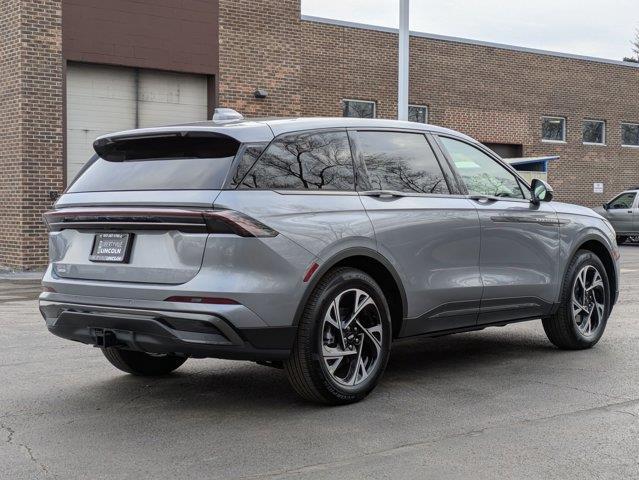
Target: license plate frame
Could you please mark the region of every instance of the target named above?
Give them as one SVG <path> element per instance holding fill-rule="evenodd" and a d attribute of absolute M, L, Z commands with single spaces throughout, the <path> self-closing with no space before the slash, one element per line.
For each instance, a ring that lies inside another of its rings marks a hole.
<path fill-rule="evenodd" d="M 92 262 L 101 263 L 129 263 L 133 240 L 133 233 L 111 232 L 95 233 L 91 252 L 88 259 Z"/>

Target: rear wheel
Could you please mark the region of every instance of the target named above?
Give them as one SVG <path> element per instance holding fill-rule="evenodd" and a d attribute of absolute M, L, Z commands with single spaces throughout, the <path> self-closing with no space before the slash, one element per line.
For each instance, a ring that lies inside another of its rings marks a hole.
<path fill-rule="evenodd" d="M 568 269 L 562 289 L 561 305 L 557 312 L 552 316 L 543 320 L 544 329 L 550 341 L 556 346 L 563 349 L 583 349 L 592 347 L 599 341 L 605 330 L 610 309 L 610 285 L 606 271 L 600 259 L 590 251 L 580 250 L 573 259 Z"/>
<path fill-rule="evenodd" d="M 109 362 L 117 368 L 123 371 L 134 375 L 143 376 L 155 376 L 164 375 L 170 373 L 181 366 L 187 359 L 186 357 L 180 357 L 172 355 L 154 355 L 143 352 L 121 349 L 114 347 L 102 348 L 102 352 Z"/>
<path fill-rule="evenodd" d="M 628 236 L 620 235 L 621 236 L 617 236 L 616 239 L 618 245 L 625 243 L 628 239 L 629 238 Z"/>
<path fill-rule="evenodd" d="M 298 394 L 307 400 L 331 404 L 344 404 L 359 401 L 371 392 L 378 382 L 387 364 L 391 341 L 391 323 L 388 305 L 381 288 L 367 273 L 351 268 L 339 268 L 329 273 L 320 281 L 309 299 L 299 324 L 297 337 L 290 357 L 285 363 L 285 370 L 291 384 Z"/>

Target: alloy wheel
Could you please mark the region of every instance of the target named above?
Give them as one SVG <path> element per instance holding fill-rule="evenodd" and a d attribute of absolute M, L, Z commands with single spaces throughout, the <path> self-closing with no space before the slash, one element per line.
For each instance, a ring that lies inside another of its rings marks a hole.
<path fill-rule="evenodd" d="M 572 292 L 572 309 L 573 319 L 580 333 L 586 337 L 592 336 L 597 332 L 598 328 L 604 321 L 605 309 L 605 287 L 602 276 L 596 267 L 590 265 L 586 265 L 580 270 L 575 279 Z"/>
<path fill-rule="evenodd" d="M 378 307 L 369 294 L 360 289 L 352 288 L 339 293 L 332 301 L 324 316 L 322 324 L 322 345 L 321 356 L 327 371 L 331 378 L 340 385 L 353 387 L 360 384 L 376 372 L 379 366 L 383 341 L 383 331 L 381 317 Z"/>

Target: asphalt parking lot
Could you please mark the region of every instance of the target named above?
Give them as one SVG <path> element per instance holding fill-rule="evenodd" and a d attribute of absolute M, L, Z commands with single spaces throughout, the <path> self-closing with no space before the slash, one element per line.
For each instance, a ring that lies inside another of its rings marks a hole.
<path fill-rule="evenodd" d="M 529 478 L 562 479 L 577 478 L 618 479 L 639 478 L 639 246 L 622 247 L 622 293 L 603 340 L 592 351 L 562 352 L 550 346 L 538 322 L 440 338 L 415 340 L 395 345 L 386 374 L 379 388 L 361 404 L 332 408 L 309 405 L 297 399 L 281 371 L 246 362 L 190 360 L 172 376 L 151 380 L 127 376 L 110 366 L 97 349 L 57 339 L 46 331 L 36 306 L 37 285 L 32 281 L 0 282 L 0 479 L 58 478 L 63 479 L 188 478 L 323 479 L 346 478 L 459 479 Z"/>

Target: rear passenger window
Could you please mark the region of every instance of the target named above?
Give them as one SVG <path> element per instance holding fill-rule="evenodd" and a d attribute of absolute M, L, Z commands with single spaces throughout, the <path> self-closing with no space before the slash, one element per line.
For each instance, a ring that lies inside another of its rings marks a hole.
<path fill-rule="evenodd" d="M 368 176 L 369 185 L 363 185 L 362 188 L 376 190 L 390 190 L 409 193 L 445 194 L 449 192 L 442 170 L 431 148 L 423 134 L 413 133 L 370 131 L 357 132 L 357 144 L 366 168 Z"/>
<path fill-rule="evenodd" d="M 275 139 L 241 181 L 237 188 L 242 189 L 318 190 L 354 190 L 354 171 L 348 137 L 344 130 L 334 132 L 313 132 L 284 135 Z"/>

